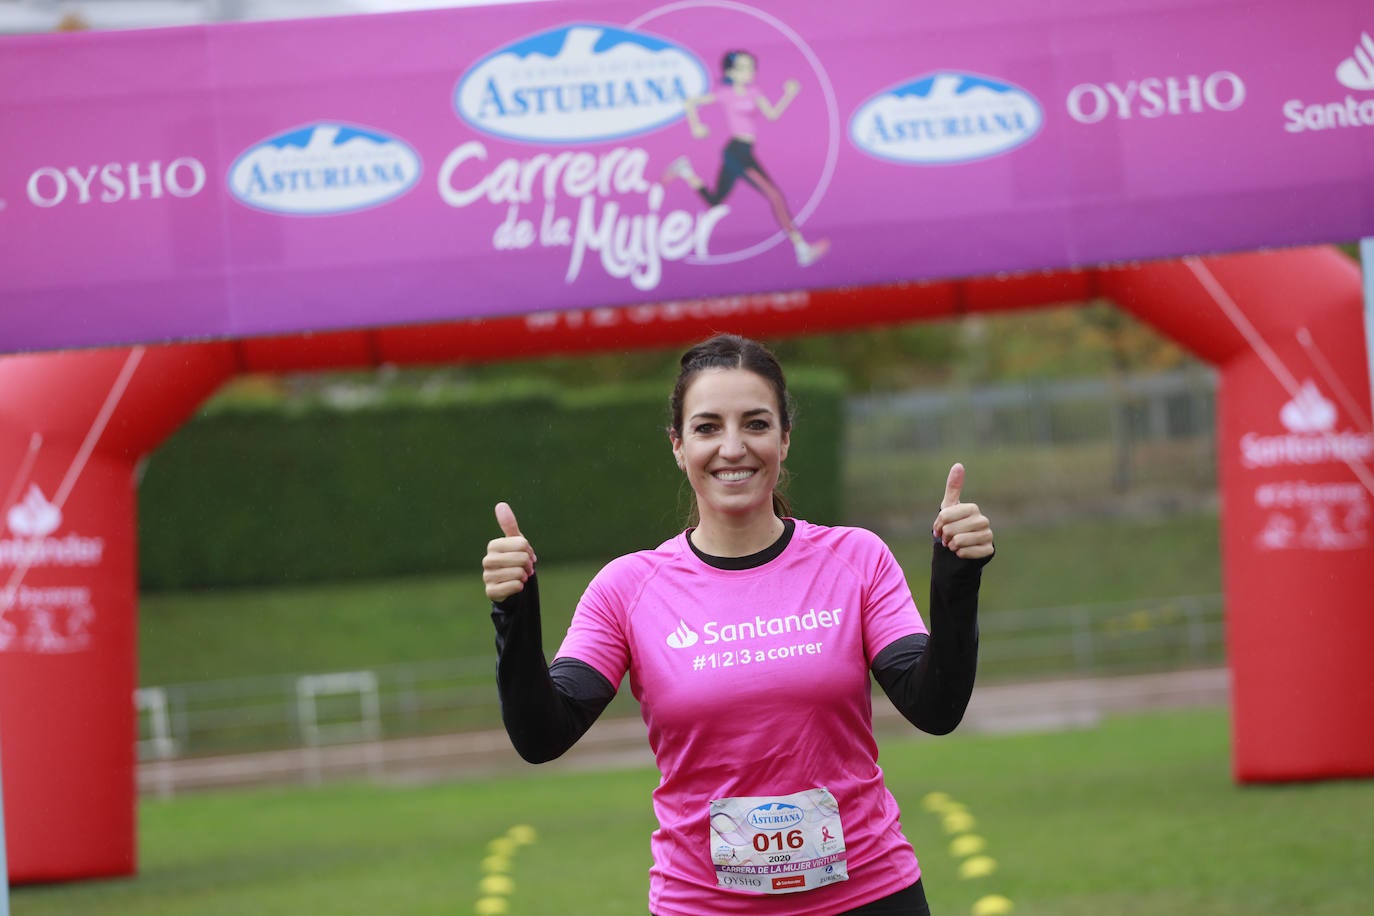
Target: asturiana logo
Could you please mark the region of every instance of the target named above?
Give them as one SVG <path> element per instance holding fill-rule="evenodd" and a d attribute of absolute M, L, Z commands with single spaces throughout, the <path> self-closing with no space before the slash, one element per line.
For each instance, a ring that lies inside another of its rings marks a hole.
<path fill-rule="evenodd" d="M 747 819 L 751 826 L 759 830 L 775 830 L 786 829 L 801 823 L 805 816 L 801 808 L 797 806 L 780 802 L 775 802 L 759 806 L 751 810 L 747 815 Z"/>
<path fill-rule="evenodd" d="M 708 71 L 693 53 L 661 37 L 605 25 L 573 24 L 540 33 L 493 52 L 465 74 L 455 88 L 454 103 L 458 115 L 476 129 L 497 137 L 535 143 L 565 144 L 603 141 L 635 136 L 667 126 L 685 116 L 684 100 L 710 91 Z"/>
<path fill-rule="evenodd" d="M 1343 100 L 1308 104 L 1300 99 L 1289 99 L 1282 107 L 1286 132 L 1292 133 L 1354 127 L 1374 127 L 1374 97 L 1361 99 L 1347 93 Z M 1353 91 L 1374 91 L 1374 40 L 1368 32 L 1363 32 L 1355 45 L 1352 56 L 1344 58 L 1335 69 L 1336 80 L 1342 86 Z"/>
<path fill-rule="evenodd" d="M 0 540 L 0 567 L 51 567 L 96 566 L 103 556 L 103 538 L 88 538 L 72 533 L 63 538 L 51 537 L 63 523 L 61 509 L 46 498 L 37 484 L 30 484 L 23 500 L 9 508 L 4 518 L 13 537 Z"/>
<path fill-rule="evenodd" d="M 928 74 L 879 93 L 861 105 L 850 121 L 850 138 L 857 147 L 876 157 L 906 164 L 937 165 L 967 162 L 1007 152 L 1029 142 L 1041 129 L 1044 114 L 1038 101 L 1028 92 L 1012 84 L 988 77 L 960 72 L 942 71 Z"/>
<path fill-rule="evenodd" d="M 317 122 L 271 137 L 249 148 L 235 160 L 229 171 L 228 184 L 231 194 L 244 204 L 260 210 L 289 215 L 329 215 L 371 208 L 399 197 L 413 187 L 421 174 L 421 160 L 408 143 L 374 129 L 333 122 Z"/>

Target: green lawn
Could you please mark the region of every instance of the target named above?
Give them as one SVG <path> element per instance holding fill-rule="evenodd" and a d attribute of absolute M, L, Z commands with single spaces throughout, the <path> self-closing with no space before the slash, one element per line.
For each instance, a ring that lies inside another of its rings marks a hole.
<path fill-rule="evenodd" d="M 1231 783 L 1226 714 L 1201 710 L 1114 718 L 1093 729 L 1044 735 L 885 738 L 882 758 L 891 788 L 903 807 L 905 828 L 924 864 L 929 895 L 937 916 L 969 913 L 975 900 L 992 893 L 1011 898 L 1016 916 L 1158 914 L 1353 916 L 1367 913 L 1374 888 L 1373 781 L 1240 788 Z M 520 823 L 536 828 L 539 839 L 511 855 L 510 915 L 607 916 L 645 913 L 649 795 L 658 777 L 651 771 L 555 774 L 524 768 L 506 779 L 415 787 L 353 785 L 212 794 L 142 804 L 141 873 L 136 879 L 17 889 L 12 904 L 17 916 L 83 913 L 137 916 L 164 914 L 446 914 L 473 912 L 490 843 Z M 921 803 L 934 790 L 965 806 L 997 867 L 986 878 L 962 879 L 940 819 Z"/>
<path fill-rule="evenodd" d="M 492 651 L 491 629 L 478 571 L 481 557 L 454 557 L 454 575 L 267 589 L 158 593 L 142 596 L 140 614 L 140 684 L 151 685 L 255 675 L 337 670 L 485 654 Z M 1088 520 L 1049 527 L 998 530 L 999 557 L 985 572 L 982 605 L 985 612 L 1220 592 L 1217 518 L 1202 513 L 1153 522 Z M 600 564 L 573 564 L 540 568 L 547 640 L 554 648 L 578 597 Z M 908 574 L 918 605 L 926 603 L 930 549 L 928 540 L 919 537 L 890 545 Z"/>

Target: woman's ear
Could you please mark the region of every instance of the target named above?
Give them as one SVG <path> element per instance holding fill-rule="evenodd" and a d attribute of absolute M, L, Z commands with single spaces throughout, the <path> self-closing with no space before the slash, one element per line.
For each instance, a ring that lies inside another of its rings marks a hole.
<path fill-rule="evenodd" d="M 668 428 L 667 432 L 670 442 L 673 455 L 677 465 L 681 469 L 685 469 L 684 460 L 682 452 L 682 442 L 680 438 L 672 428 Z"/>
<path fill-rule="evenodd" d="M 780 445 L 780 461 L 786 459 L 790 443 L 790 429 L 782 433 Z"/>

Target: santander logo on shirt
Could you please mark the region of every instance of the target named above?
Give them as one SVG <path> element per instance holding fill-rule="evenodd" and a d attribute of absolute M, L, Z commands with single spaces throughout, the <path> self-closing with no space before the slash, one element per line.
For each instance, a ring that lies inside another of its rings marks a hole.
<path fill-rule="evenodd" d="M 803 613 L 777 616 L 767 618 L 757 615 L 751 620 L 723 624 L 715 620 L 707 621 L 702 627 L 705 636 L 704 645 L 711 645 L 719 642 L 730 643 L 767 637 L 826 630 L 839 625 L 843 609 L 817 610 L 813 608 Z M 667 635 L 666 644 L 675 649 L 683 649 L 696 645 L 701 637 L 681 618 L 678 627 Z"/>
<path fill-rule="evenodd" d="M 666 643 L 674 649 L 684 649 L 695 645 L 699 639 L 698 634 L 689 627 L 686 623 L 680 619 L 679 626 L 667 636 Z"/>

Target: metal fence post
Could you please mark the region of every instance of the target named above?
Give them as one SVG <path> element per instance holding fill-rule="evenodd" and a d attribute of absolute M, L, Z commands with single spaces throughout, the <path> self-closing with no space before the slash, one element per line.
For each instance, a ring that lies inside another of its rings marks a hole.
<path fill-rule="evenodd" d="M 1088 608 L 1074 608 L 1073 619 L 1073 634 L 1072 639 L 1075 667 L 1080 671 L 1091 671 L 1095 665 L 1093 636 L 1092 631 L 1092 620 Z"/>

